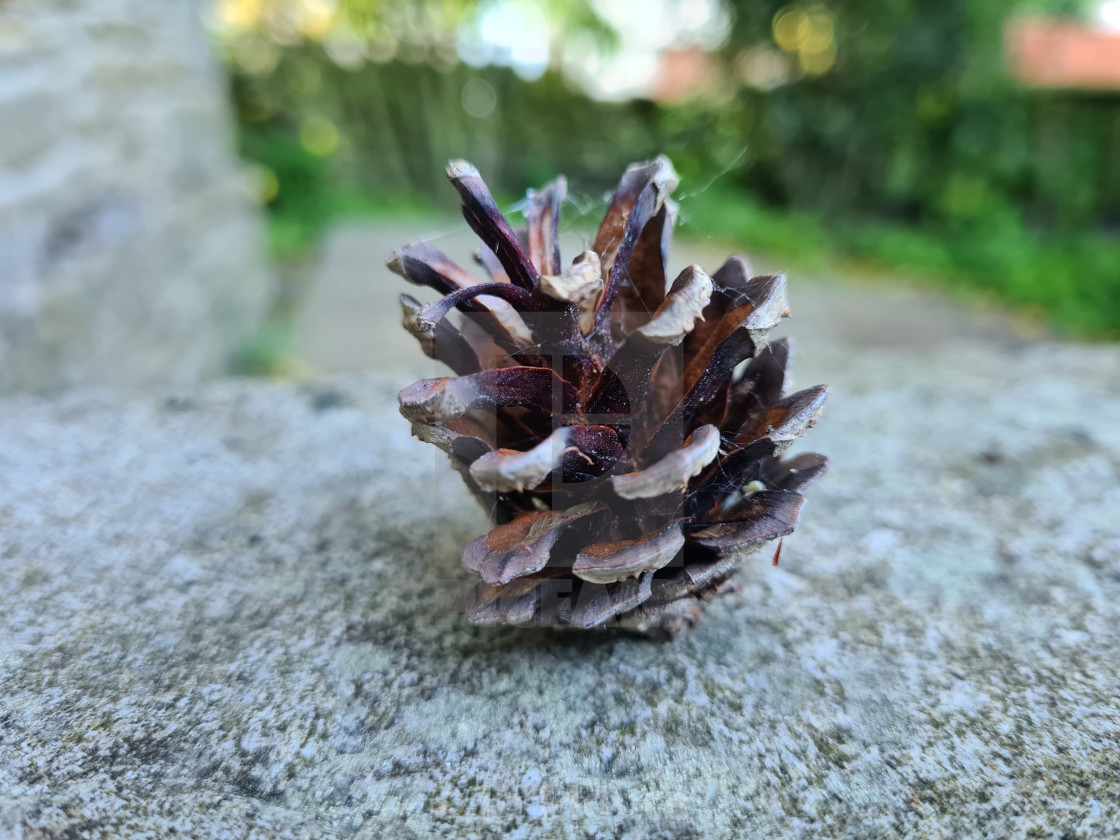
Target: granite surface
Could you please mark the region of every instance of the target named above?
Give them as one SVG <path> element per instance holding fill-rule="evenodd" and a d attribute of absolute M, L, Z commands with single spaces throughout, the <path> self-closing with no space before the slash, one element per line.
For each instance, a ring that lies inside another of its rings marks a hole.
<path fill-rule="evenodd" d="M 672 644 L 595 634 L 472 627 L 450 606 L 469 578 L 456 564 L 463 545 L 486 529 L 484 518 L 436 451 L 410 438 L 394 404 L 400 376 L 290 385 L 230 380 L 190 392 L 128 397 L 102 392 L 6 399 L 0 410 L 0 837 L 390 837 L 394 838 L 1115 837 L 1120 813 L 1120 362 L 1115 348 L 960 341 L 915 349 L 813 347 L 808 368 L 835 388 L 824 418 L 802 446 L 833 456 L 834 470 L 812 489 L 798 534 L 786 539 L 779 568 L 762 558 L 742 575 L 744 589 L 712 602 L 698 631 Z"/>

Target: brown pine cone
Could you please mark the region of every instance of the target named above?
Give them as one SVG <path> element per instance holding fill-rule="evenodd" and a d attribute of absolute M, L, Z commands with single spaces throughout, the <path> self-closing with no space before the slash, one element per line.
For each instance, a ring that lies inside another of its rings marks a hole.
<path fill-rule="evenodd" d="M 670 283 L 666 264 L 677 206 L 668 197 L 679 181 L 667 158 L 627 169 L 592 247 L 563 267 L 558 246 L 558 223 L 567 183 L 561 178 L 530 197 L 527 231 L 512 230 L 473 165 L 453 161 L 447 175 L 462 199 L 464 217 L 484 244 L 478 256 L 490 279 L 480 282 L 427 243 L 400 248 L 387 265 L 410 282 L 433 287 L 445 297 L 426 306 L 403 294 L 403 324 L 429 356 L 443 362 L 457 375 L 415 382 L 400 393 L 400 409 L 419 438 L 441 447 L 497 525 L 466 548 L 461 562 L 483 580 L 467 600 L 466 614 L 473 623 L 626 628 L 661 637 L 672 637 L 696 624 L 699 604 L 733 585 L 732 574 L 764 544 L 794 532 L 803 501 L 798 491 L 826 471 L 827 459 L 812 453 L 785 460 L 779 457 L 817 418 L 827 390 L 823 385 L 787 395 L 791 351 L 786 339 L 768 345 L 767 334 L 788 314 L 784 275 L 752 276 L 746 259 L 733 256 L 711 277 L 692 265 Z M 459 326 L 447 318 L 453 308 L 463 312 Z"/>

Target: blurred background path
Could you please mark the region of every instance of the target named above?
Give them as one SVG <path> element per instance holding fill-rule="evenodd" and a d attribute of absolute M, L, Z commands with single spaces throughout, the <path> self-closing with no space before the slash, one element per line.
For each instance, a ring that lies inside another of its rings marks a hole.
<path fill-rule="evenodd" d="M 400 326 L 399 294 L 406 293 L 425 300 L 433 296 L 428 290 L 410 285 L 383 266 L 395 248 L 410 242 L 436 237 L 436 244 L 465 267 L 473 267 L 471 253 L 477 240 L 461 221 L 449 216 L 398 223 L 346 223 L 335 226 L 328 236 L 313 272 L 313 281 L 297 317 L 291 355 L 316 376 L 377 370 L 406 378 L 439 375 L 445 373 L 421 354 L 414 341 Z M 934 363 L 939 351 L 966 340 L 998 349 L 1024 344 L 1023 328 L 1006 315 L 956 303 L 935 290 L 919 287 L 898 276 L 859 277 L 837 271 L 808 274 L 786 268 L 779 259 L 751 259 L 757 273 L 787 272 L 792 316 L 779 331 L 794 336 L 799 352 L 798 375 L 815 379 L 825 364 L 817 357 L 849 349 L 914 350 L 925 352 Z M 732 252 L 719 244 L 676 239 L 671 260 L 674 274 L 693 262 L 712 274 Z M 580 237 L 569 234 L 562 243 L 566 262 L 584 246 Z"/>

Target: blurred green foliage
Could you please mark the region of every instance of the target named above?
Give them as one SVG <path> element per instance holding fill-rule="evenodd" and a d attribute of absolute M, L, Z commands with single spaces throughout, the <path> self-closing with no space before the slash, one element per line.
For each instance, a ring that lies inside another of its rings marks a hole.
<path fill-rule="evenodd" d="M 549 73 L 531 83 L 505 68 L 474 69 L 462 64 L 440 69 L 424 64 L 368 64 L 353 72 L 326 61 L 316 46 L 288 50 L 268 77 L 234 76 L 234 93 L 240 120 L 243 155 L 275 170 L 280 186 L 273 207 L 286 213 L 292 201 L 310 200 L 309 212 L 318 212 L 322 191 L 339 188 L 396 195 L 422 195 L 449 207 L 456 206 L 443 172 L 449 158 L 468 158 L 483 171 L 492 189 L 517 195 L 565 170 L 605 190 L 617 181 L 620 161 L 648 156 L 657 149 L 656 108 L 650 102 L 608 103 L 592 101 L 570 87 L 559 74 Z M 339 146 L 331 150 L 329 168 L 300 140 L 301 128 L 317 118 L 339 127 Z M 490 110 L 482 117 L 469 114 L 462 103 L 467 82 L 482 82 Z"/>
<path fill-rule="evenodd" d="M 854 258 L 936 279 L 1044 313 L 1069 333 L 1090 337 L 1120 337 L 1120 94 L 1023 90 L 1005 75 L 1002 36 L 1008 5 L 1002 0 L 835 0 L 826 6 L 737 1 L 730 40 L 718 57 L 725 72 L 711 90 L 679 105 L 593 102 L 552 71 L 531 83 L 507 69 L 422 60 L 366 63 L 352 70 L 335 65 L 315 43 L 286 47 L 269 72 L 234 72 L 243 153 L 272 173 L 273 247 L 281 254 L 300 253 L 329 219 L 341 215 L 418 212 L 431 205 L 452 210 L 454 198 L 442 176 L 447 159 L 468 158 L 478 166 L 497 195 L 516 196 L 564 171 L 569 177 L 575 210 L 595 217 L 625 164 L 664 151 L 681 171 L 688 231 L 806 259 Z M 775 17 L 791 10 L 826 22 L 827 41 L 809 56 L 776 45 Z M 788 71 L 781 83 L 758 85 L 743 68 L 757 54 L 782 60 Z"/>
<path fill-rule="evenodd" d="M 956 227 L 951 234 L 938 227 L 932 230 L 894 222 L 858 220 L 830 221 L 815 213 L 767 208 L 741 192 L 721 188 L 708 191 L 687 203 L 682 232 L 712 237 L 782 258 L 824 272 L 841 260 L 851 268 L 887 269 L 947 286 L 966 295 L 996 303 L 1009 303 L 1069 335 L 1102 339 L 1120 337 L 1120 242 L 1097 232 L 1041 239 L 1018 223 L 1002 224 L 988 220 L 984 225 Z"/>
<path fill-rule="evenodd" d="M 827 6 L 837 56 L 830 72 L 763 92 L 743 85 L 729 114 L 738 120 L 735 130 L 750 139 L 748 156 L 738 181 L 777 206 L 818 208 L 830 216 L 861 214 L 911 221 L 967 222 L 1017 211 L 1024 221 L 1060 234 L 1120 218 L 1120 93 L 1034 92 L 1021 87 L 1005 72 L 1004 27 L 1014 4 L 1001 0 L 925 2 L 890 0 L 840 0 Z M 742 44 L 758 43 L 786 2 L 782 0 L 737 0 L 734 31 L 724 58 L 732 64 Z"/>

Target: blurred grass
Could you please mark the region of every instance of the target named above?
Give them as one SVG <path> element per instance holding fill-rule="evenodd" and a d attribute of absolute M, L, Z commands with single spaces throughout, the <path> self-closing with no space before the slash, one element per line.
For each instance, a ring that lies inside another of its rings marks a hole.
<path fill-rule="evenodd" d="M 891 270 L 975 299 L 1006 304 L 1031 317 L 1044 320 L 1063 336 L 1097 340 L 1120 338 L 1120 239 L 1102 233 L 1070 234 L 1051 240 L 1026 229 L 1010 214 L 995 214 L 937 229 L 861 221 L 833 224 L 808 214 L 767 209 L 746 195 L 712 189 L 687 202 L 684 231 L 786 258 L 799 266 L 823 269 L 842 261 L 850 269 Z"/>
<path fill-rule="evenodd" d="M 269 215 L 267 231 L 269 254 L 278 261 L 294 261 L 311 257 L 326 227 L 333 222 L 367 220 L 373 222 L 377 221 L 421 219 L 430 218 L 436 211 L 435 205 L 422 197 L 374 196 L 369 194 L 340 192 L 331 196 L 322 213 L 310 218 L 300 213 L 274 212 Z"/>
<path fill-rule="evenodd" d="M 737 191 L 713 188 L 690 198 L 682 209 L 680 235 L 696 239 L 712 239 L 749 252 L 764 253 L 792 267 L 818 271 L 824 276 L 841 264 L 845 274 L 898 273 L 974 301 L 1005 304 L 1031 319 L 1043 321 L 1063 336 L 1094 340 L 1120 339 L 1120 240 L 1094 233 L 1050 242 L 1006 217 L 937 229 L 854 221 L 838 226 L 810 214 L 772 209 Z M 269 243 L 273 257 L 284 264 L 312 260 L 325 227 L 337 221 L 426 219 L 438 213 L 436 206 L 422 197 L 403 198 L 341 191 L 320 196 L 316 213 L 289 212 L 279 205 L 269 216 Z M 260 339 L 261 347 L 246 355 L 245 370 L 269 373 L 284 331 L 276 323 L 291 318 L 288 312 L 283 319 L 274 318 Z M 504 207 L 513 201 L 498 201 Z"/>

